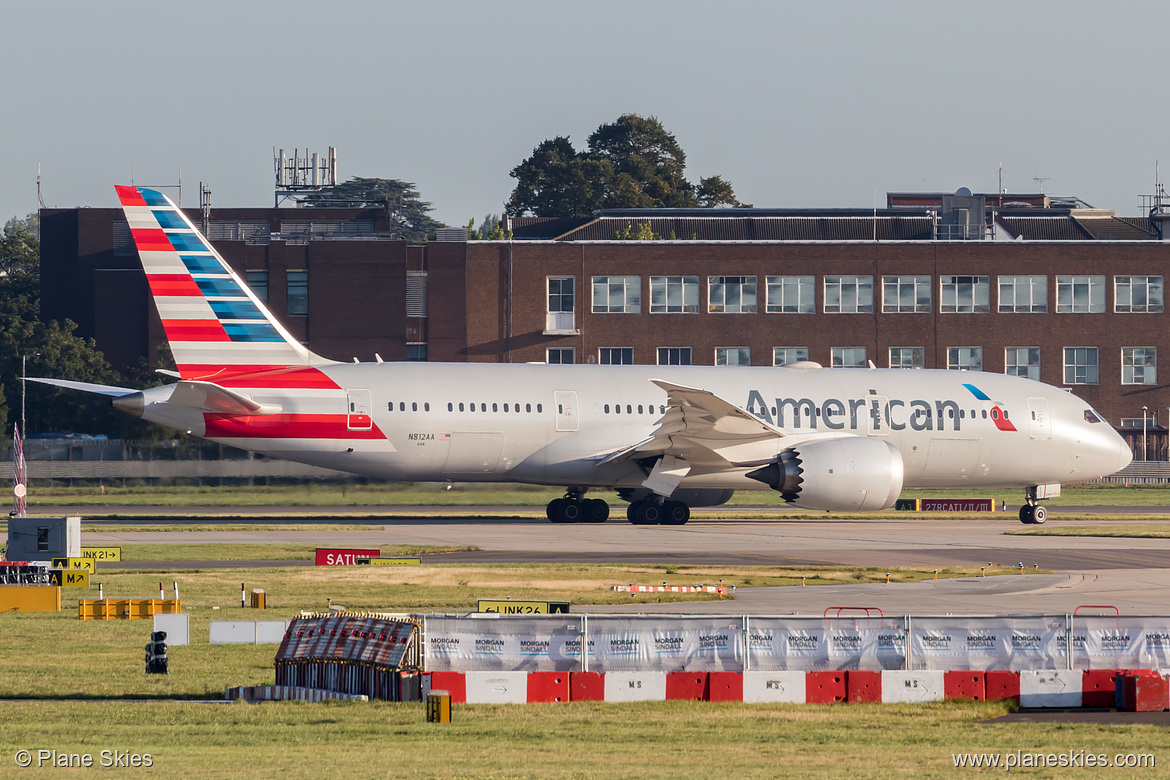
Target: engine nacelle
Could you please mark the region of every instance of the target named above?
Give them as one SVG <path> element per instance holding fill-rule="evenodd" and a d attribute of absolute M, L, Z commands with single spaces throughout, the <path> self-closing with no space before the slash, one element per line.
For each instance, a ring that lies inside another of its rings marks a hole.
<path fill-rule="evenodd" d="M 882 438 L 843 437 L 802 443 L 782 452 L 778 460 L 745 475 L 766 484 L 781 493 L 786 502 L 802 508 L 841 511 L 872 511 L 890 508 L 895 504 L 902 488 L 904 472 L 901 453 Z"/>

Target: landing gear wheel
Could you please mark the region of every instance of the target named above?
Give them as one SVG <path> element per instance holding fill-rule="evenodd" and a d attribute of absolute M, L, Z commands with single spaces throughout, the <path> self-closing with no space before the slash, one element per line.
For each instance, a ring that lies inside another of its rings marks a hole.
<path fill-rule="evenodd" d="M 609 513 L 609 506 L 604 500 L 598 499 L 586 499 L 583 503 L 583 521 L 593 523 L 603 523 L 608 519 Z"/>
<path fill-rule="evenodd" d="M 643 525 L 649 525 L 660 524 L 662 517 L 662 510 L 660 506 L 652 501 L 643 501 L 632 502 L 627 510 L 627 517 L 632 524 Z"/>
<path fill-rule="evenodd" d="M 581 521 L 583 512 L 582 502 L 569 499 L 563 499 L 564 502 L 560 510 L 560 514 L 563 522 L 574 523 Z"/>
<path fill-rule="evenodd" d="M 546 513 L 547 517 L 550 522 L 564 522 L 561 512 L 561 508 L 567 501 L 562 498 L 558 498 L 549 502 L 546 508 Z"/>
<path fill-rule="evenodd" d="M 1047 510 L 1041 505 L 1037 505 L 1033 507 L 1032 516 L 1032 523 L 1037 525 L 1044 524 L 1047 518 Z"/>
<path fill-rule="evenodd" d="M 671 525 L 684 525 L 689 519 L 689 507 L 685 503 L 674 501 L 668 501 L 664 503 L 662 524 Z"/>
<path fill-rule="evenodd" d="M 1032 507 L 1028 505 L 1020 506 L 1019 515 L 1019 519 L 1022 524 L 1033 524 L 1032 515 Z"/>

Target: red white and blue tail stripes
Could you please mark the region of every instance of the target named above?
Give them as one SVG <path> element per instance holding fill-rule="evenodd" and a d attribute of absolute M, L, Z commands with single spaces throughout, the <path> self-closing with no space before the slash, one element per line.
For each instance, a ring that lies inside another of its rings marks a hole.
<path fill-rule="evenodd" d="M 257 386 L 254 379 L 233 382 L 231 378 L 278 370 L 281 376 L 273 378 L 273 384 L 301 386 L 304 380 L 315 386 L 337 386 L 308 366 L 333 363 L 309 352 L 282 327 L 187 218 L 166 196 L 152 189 L 122 186 L 116 188 L 181 376 L 185 379 L 202 379 L 228 386 Z M 303 367 L 288 373 L 288 367 Z"/>

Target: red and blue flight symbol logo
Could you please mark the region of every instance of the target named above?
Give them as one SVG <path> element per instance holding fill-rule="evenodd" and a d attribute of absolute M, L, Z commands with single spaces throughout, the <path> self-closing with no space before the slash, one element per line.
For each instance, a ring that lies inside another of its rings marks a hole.
<path fill-rule="evenodd" d="M 989 412 L 991 419 L 1000 431 L 1016 432 L 1016 428 L 998 404 L 993 404 Z M 985 393 L 974 385 L 965 383 L 963 386 L 971 392 L 978 400 L 991 402 L 991 399 Z"/>

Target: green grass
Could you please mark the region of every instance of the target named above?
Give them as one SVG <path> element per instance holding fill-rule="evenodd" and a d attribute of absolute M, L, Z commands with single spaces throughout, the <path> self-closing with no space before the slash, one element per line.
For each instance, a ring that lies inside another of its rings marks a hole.
<path fill-rule="evenodd" d="M 6 767 L 20 749 L 93 754 L 112 749 L 152 755 L 152 772 L 171 777 L 364 777 L 389 775 L 449 778 L 616 778 L 797 777 L 856 778 L 903 776 L 930 778 L 955 776 L 952 753 L 988 751 L 1166 753 L 1170 733 L 1157 727 L 979 723 L 1008 711 L 1006 704 L 953 702 L 924 705 L 757 705 L 680 702 L 624 704 L 585 703 L 513 706 L 455 705 L 452 724 L 426 724 L 422 704 L 356 703 L 207 704 L 189 700 L 219 698 L 227 686 L 273 684 L 275 645 L 209 645 L 210 620 L 288 619 L 302 609 L 323 609 L 328 595 L 337 606 L 388 611 L 467 610 L 481 597 L 568 598 L 579 611 L 585 603 L 634 600 L 608 586 L 629 583 L 713 584 L 760 585 L 843 582 L 884 581 L 885 570 L 751 567 L 545 565 L 215 569 L 158 573 L 117 570 L 110 563 L 96 574 L 108 598 L 156 597 L 159 580 L 178 581 L 194 644 L 169 649 L 171 675 L 143 675 L 143 648 L 152 626 L 149 621 L 78 621 L 77 598 L 96 598 L 96 587 L 64 589 L 62 613 L 0 614 L 0 757 Z M 270 608 L 262 612 L 238 607 L 241 580 L 248 589 L 265 588 Z M 122 546 L 127 559 L 150 553 L 174 558 L 193 546 Z M 1029 777 L 1096 777 L 1094 771 L 1029 772 Z M 893 570 L 898 582 L 934 576 L 923 570 Z M 695 599 L 695 595 L 653 594 L 636 600 Z M 32 777 L 62 773 L 49 768 L 27 771 Z M 215 553 L 225 555 L 241 546 L 223 544 Z M 382 549 L 404 555 L 406 546 Z M 943 574 L 972 574 L 955 568 Z"/>
<path fill-rule="evenodd" d="M 1010 535 L 1101 537 L 1142 538 L 1170 538 L 1170 524 L 1162 524 L 1136 525 L 1126 525 L 1122 524 L 1105 526 L 1099 525 L 1053 526 L 1048 525 L 1006 532 Z"/>
<path fill-rule="evenodd" d="M 91 753 L 97 761 L 103 748 L 150 754 L 153 768 L 128 772 L 183 778 L 356 777 L 511 778 L 758 778 L 944 778 L 960 776 L 951 756 L 957 752 L 1003 752 L 1064 753 L 1085 748 L 1098 753 L 1152 753 L 1165 761 L 1170 732 L 1154 726 L 1054 726 L 1050 724 L 988 725 L 980 721 L 1005 713 L 1006 705 L 985 703 L 812 705 L 758 705 L 681 702 L 622 704 L 587 703 L 509 706 L 455 705 L 451 724 L 427 724 L 421 704 L 355 703 L 283 703 L 215 705 L 171 702 L 126 703 L 112 702 L 0 703 L 0 753 L 14 778 L 12 759 L 18 749 L 52 748 L 62 752 Z M 1131 773 L 1095 769 L 1024 770 L 1036 778 L 1157 776 L 1157 769 Z M 30 776 L 49 776 L 49 770 L 29 770 Z"/>
<path fill-rule="evenodd" d="M 369 484 L 325 483 L 297 485 L 233 487 L 113 487 L 42 487 L 34 484 L 30 491 L 30 506 L 35 512 L 38 506 L 71 505 L 99 506 L 114 505 L 174 507 L 195 506 L 377 506 L 387 508 L 421 506 L 464 506 L 475 505 L 540 507 L 564 492 L 559 489 L 535 486 L 457 484 L 449 491 L 444 484 L 400 483 L 373 483 Z M 1170 505 L 1170 485 L 1076 485 L 1064 487 L 1061 497 L 1050 501 L 1049 506 L 1076 505 Z M 1017 505 L 1022 503 L 1022 490 L 906 490 L 903 497 L 914 498 L 961 497 L 984 497 Z M 740 491 L 731 499 L 730 506 L 782 506 L 782 499 L 772 491 Z"/>

